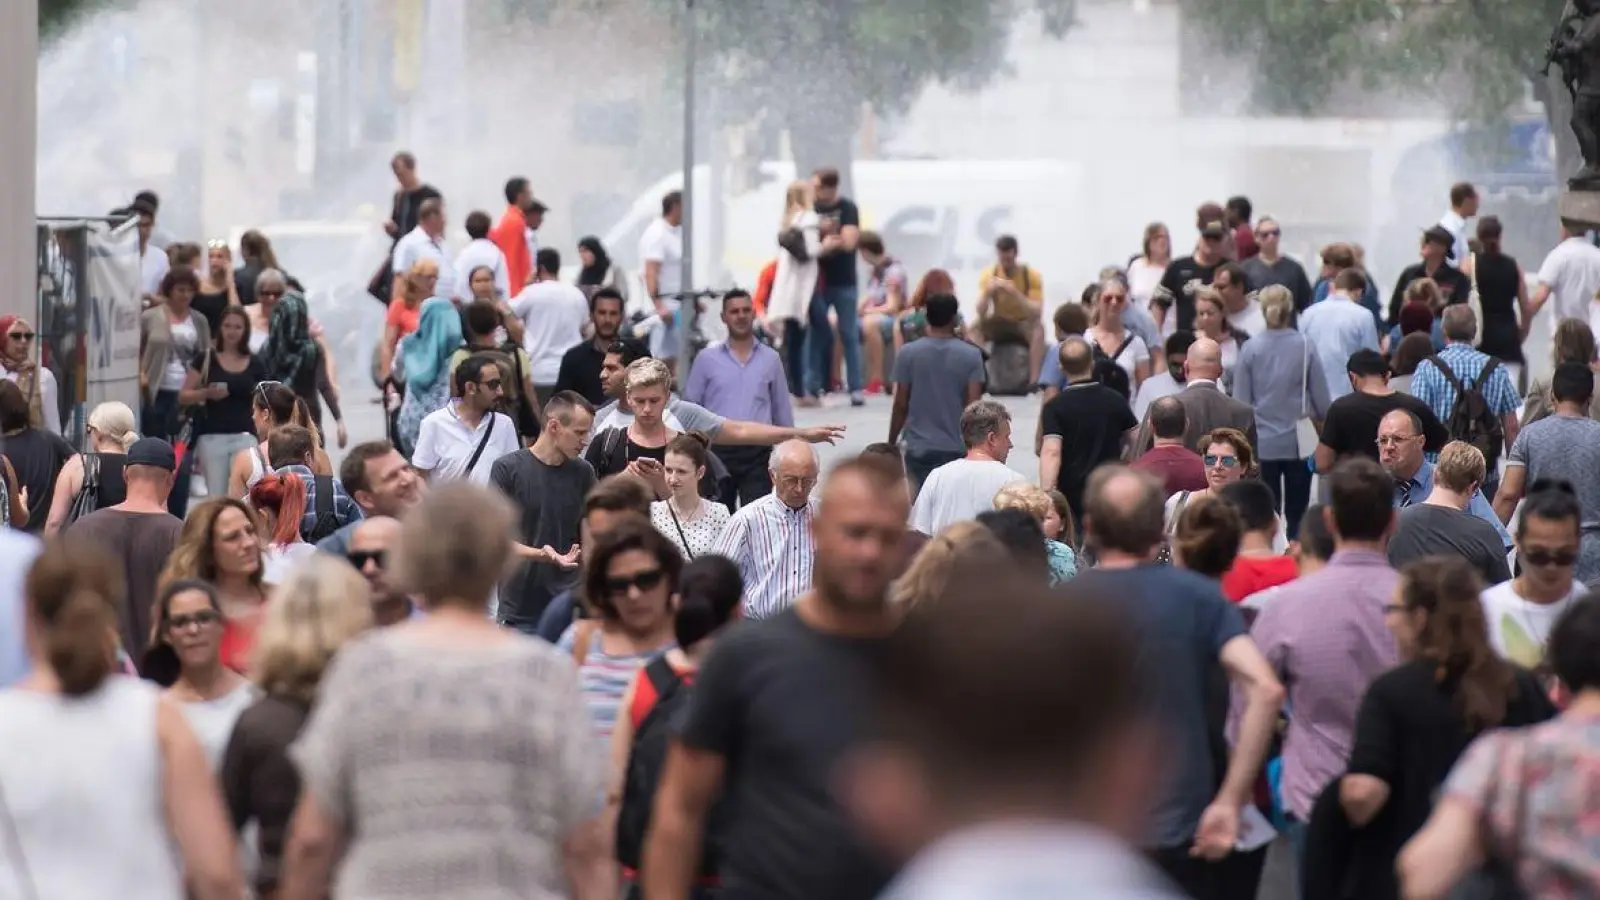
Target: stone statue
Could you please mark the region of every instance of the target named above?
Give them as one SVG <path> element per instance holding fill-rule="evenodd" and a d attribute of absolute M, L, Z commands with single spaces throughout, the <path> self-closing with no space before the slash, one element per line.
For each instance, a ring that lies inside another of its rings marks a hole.
<path fill-rule="evenodd" d="M 1600 191 L 1600 0 L 1569 0 L 1547 48 L 1545 69 L 1554 64 L 1560 68 L 1563 81 L 1575 100 L 1571 123 L 1583 160 L 1583 167 L 1569 180 L 1568 187 L 1574 191 Z"/>

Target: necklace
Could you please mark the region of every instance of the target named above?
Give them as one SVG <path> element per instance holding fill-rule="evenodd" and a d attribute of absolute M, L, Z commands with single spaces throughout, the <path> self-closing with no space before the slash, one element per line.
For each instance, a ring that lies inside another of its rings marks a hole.
<path fill-rule="evenodd" d="M 687 522 L 692 521 L 697 518 L 703 510 L 703 505 L 697 495 L 692 511 L 686 511 L 674 496 L 668 499 L 669 506 L 682 522 Z"/>

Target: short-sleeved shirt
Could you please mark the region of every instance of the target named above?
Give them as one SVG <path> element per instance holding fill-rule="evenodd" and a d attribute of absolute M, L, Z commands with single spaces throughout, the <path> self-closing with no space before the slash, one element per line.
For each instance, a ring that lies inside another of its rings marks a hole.
<path fill-rule="evenodd" d="M 1464 386 L 1476 388 L 1483 396 L 1491 412 L 1500 418 L 1518 411 L 1521 399 L 1505 367 L 1498 364 L 1486 380 L 1482 378 L 1482 373 L 1492 358 L 1464 343 L 1452 343 L 1436 355 Z M 1413 376 L 1411 393 L 1428 405 L 1440 422 L 1448 422 L 1456 399 L 1456 390 L 1431 359 L 1425 359 L 1418 366 Z"/>
<path fill-rule="evenodd" d="M 1525 467 L 1525 484 L 1530 485 L 1537 480 L 1554 479 L 1568 481 L 1577 493 L 1581 514 L 1581 552 L 1574 576 L 1580 581 L 1587 582 L 1600 579 L 1600 422 L 1584 417 L 1576 417 L 1557 414 L 1541 419 L 1521 430 L 1513 444 L 1507 465 Z"/>
<path fill-rule="evenodd" d="M 413 464 L 420 470 L 430 473 L 433 481 L 464 480 L 480 485 L 488 485 L 494 461 L 522 447 L 514 422 L 502 413 L 491 412 L 481 418 L 476 427 L 469 428 L 461 418 L 458 409 L 459 400 L 452 400 L 446 406 L 431 413 L 423 419 L 413 454 Z"/>
<path fill-rule="evenodd" d="M 1093 327 L 1083 336 L 1093 345 L 1101 348 L 1101 353 L 1108 357 L 1112 352 L 1120 350 L 1114 360 L 1128 375 L 1130 387 L 1134 384 L 1135 370 L 1138 364 L 1142 362 L 1146 363 L 1150 362 L 1150 352 L 1143 340 L 1129 330 L 1107 350 L 1100 339 L 1104 333 L 1098 327 Z"/>
<path fill-rule="evenodd" d="M 1576 318 L 1600 330 L 1600 317 L 1596 317 L 1596 295 L 1600 290 L 1600 249 L 1582 237 L 1570 237 L 1551 250 L 1541 265 L 1537 275 L 1538 281 L 1550 288 L 1552 310 L 1555 322 L 1565 318 Z"/>
<path fill-rule="evenodd" d="M 1395 409 L 1406 409 L 1417 415 L 1424 424 L 1425 452 L 1437 454 L 1449 440 L 1448 432 L 1427 404 L 1408 394 L 1397 391 L 1382 396 L 1358 391 L 1338 398 L 1331 403 L 1320 436 L 1320 443 L 1333 451 L 1337 460 L 1358 456 L 1378 461 L 1377 434 L 1382 418 Z"/>
<path fill-rule="evenodd" d="M 662 294 L 675 294 L 685 289 L 682 283 L 683 240 L 681 226 L 670 225 L 665 219 L 657 219 L 648 226 L 641 237 L 639 245 L 639 257 L 642 263 L 654 262 L 659 264 L 657 279 L 658 290 Z"/>
<path fill-rule="evenodd" d="M 905 446 L 909 452 L 964 452 L 965 446 L 960 433 L 960 419 L 966 405 L 968 385 L 984 383 L 985 369 L 981 350 L 969 342 L 958 338 L 929 336 L 907 343 L 896 355 L 892 379 L 895 384 L 909 387 L 910 393 L 903 435 Z"/>
<path fill-rule="evenodd" d="M 1075 516 L 1081 520 L 1084 489 L 1090 473 L 1099 465 L 1121 459 L 1124 433 L 1138 425 L 1125 398 L 1115 391 L 1096 382 L 1081 382 L 1068 386 L 1043 406 L 1041 413 L 1041 428 L 1045 440 L 1056 439 L 1060 442 L 1060 466 L 1054 487 L 1064 493 Z"/>
<path fill-rule="evenodd" d="M 867 314 L 885 312 L 888 308 L 888 298 L 892 288 L 900 296 L 902 304 L 908 303 L 910 292 L 907 271 L 900 262 L 891 258 L 887 258 L 879 265 L 873 268 L 867 284 L 862 312 Z"/>
<path fill-rule="evenodd" d="M 855 287 L 858 283 L 857 268 L 857 255 L 855 251 L 830 254 L 822 256 L 819 261 L 824 286 L 828 288 Z M 822 222 L 831 221 L 841 229 L 845 227 L 860 227 L 860 215 L 857 205 L 851 199 L 839 197 L 830 205 L 816 203 L 814 210 Z"/>
<path fill-rule="evenodd" d="M 1025 264 L 1018 264 L 1014 271 L 1008 277 L 999 269 L 998 265 L 989 266 L 980 272 L 980 291 L 994 277 L 1007 277 L 1022 294 L 1036 304 L 1043 304 L 1043 281 L 1038 271 Z M 996 295 L 995 313 L 998 317 L 1015 322 L 1025 321 L 1031 315 L 1038 312 L 1038 308 L 1031 308 L 1019 302 L 1010 295 Z"/>
<path fill-rule="evenodd" d="M 534 548 L 549 546 L 562 554 L 579 541 L 584 498 L 597 481 L 593 468 L 582 459 L 570 459 L 555 467 L 538 459 L 531 450 L 517 450 L 498 458 L 490 469 L 490 483 L 519 507 L 518 541 Z M 512 625 L 535 624 L 553 596 L 576 585 L 577 570 L 562 570 L 557 565 L 521 560 L 518 569 L 507 579 L 500 593 L 499 620 Z"/>
<path fill-rule="evenodd" d="M 1427 556 L 1444 555 L 1462 558 L 1478 570 L 1485 583 L 1491 585 L 1507 581 L 1512 577 L 1504 544 L 1498 532 L 1492 525 L 1473 514 L 1452 508 L 1426 503 L 1420 503 L 1399 511 L 1398 524 L 1387 545 L 1387 556 L 1391 566 L 1398 569 L 1409 563 Z"/>
<path fill-rule="evenodd" d="M 683 744 L 727 760 L 724 788 L 733 809 L 720 872 L 726 894 L 781 900 L 873 900 L 887 884 L 893 870 L 866 843 L 838 801 L 841 766 L 867 737 L 869 668 L 882 640 L 834 636 L 810 628 L 792 607 L 768 619 L 742 623 L 721 636 L 699 672 L 682 735 Z"/>
<path fill-rule="evenodd" d="M 397 337 L 403 338 L 415 332 L 420 325 L 421 305 L 414 307 L 410 306 L 401 299 L 397 298 L 390 301 L 385 319 L 386 325 L 394 326 L 397 330 Z"/>
<path fill-rule="evenodd" d="M 1212 759 L 1210 723 L 1207 714 L 1207 686 L 1223 646 L 1246 632 L 1241 613 L 1224 598 L 1216 583 L 1189 571 L 1169 566 L 1149 564 L 1129 569 L 1091 569 L 1077 576 L 1075 584 L 1099 587 L 1095 595 L 1107 598 L 1132 617 L 1151 692 L 1153 720 L 1162 724 L 1171 762 L 1159 774 L 1160 786 L 1143 845 L 1147 848 L 1188 847 L 1201 815 L 1214 796 L 1224 761 Z"/>
<path fill-rule="evenodd" d="M 1222 261 L 1209 265 L 1200 264 L 1192 255 L 1171 260 L 1162 277 L 1160 287 L 1173 297 L 1173 306 L 1167 313 L 1163 327 L 1163 334 L 1170 334 L 1178 330 L 1192 330 L 1196 295 L 1200 288 L 1211 284 L 1216 270 Z"/>
<path fill-rule="evenodd" d="M 160 574 L 178 541 L 183 521 L 165 512 L 142 513 L 104 507 L 68 525 L 66 531 L 76 539 L 84 539 L 96 544 L 121 563 L 127 589 L 125 603 L 118 608 L 118 629 L 124 649 L 135 658 L 145 649 L 151 635 L 152 615 Z"/>

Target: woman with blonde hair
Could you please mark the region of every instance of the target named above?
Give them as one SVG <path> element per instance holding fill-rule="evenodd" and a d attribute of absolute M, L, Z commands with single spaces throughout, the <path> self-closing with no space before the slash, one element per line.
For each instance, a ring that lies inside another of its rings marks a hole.
<path fill-rule="evenodd" d="M 1016 509 L 1024 511 L 1035 518 L 1043 530 L 1046 523 L 1055 512 L 1055 506 L 1049 493 L 1041 487 L 1025 482 L 1018 482 L 1001 487 L 993 501 L 995 510 Z M 1059 583 L 1072 579 L 1077 573 L 1076 555 L 1066 543 L 1047 537 L 1045 546 L 1050 565 L 1052 583 Z"/>
<path fill-rule="evenodd" d="M 236 833 L 253 823 L 256 828 L 259 859 L 254 886 L 258 896 L 271 898 L 277 892 L 289 822 L 300 793 L 300 779 L 288 753 L 303 728 L 323 675 L 342 644 L 373 626 L 368 581 L 338 557 L 317 555 L 295 569 L 280 585 L 262 623 L 252 657 L 250 677 L 263 695 L 239 716 L 223 756 L 219 778 Z"/>
<path fill-rule="evenodd" d="M 1567 318 L 1559 321 L 1554 330 L 1551 349 L 1552 373 L 1556 366 L 1566 363 L 1584 365 L 1595 371 L 1596 392 L 1589 405 L 1589 418 L 1600 419 L 1600 371 L 1597 367 L 1597 355 L 1596 340 L 1589 324 L 1581 319 Z M 1522 427 L 1553 414 L 1554 406 L 1549 375 L 1534 380 L 1529 389 L 1521 415 Z"/>
<path fill-rule="evenodd" d="M 909 610 L 926 601 L 935 600 L 947 590 L 947 585 L 963 575 L 994 564 L 994 560 L 1003 559 L 1008 551 L 986 526 L 972 520 L 963 520 L 951 524 L 929 539 L 913 559 L 909 568 L 893 586 L 890 593 L 891 603 Z"/>
<path fill-rule="evenodd" d="M 69 458 L 58 475 L 44 532 L 45 536 L 52 536 L 81 516 L 102 508 L 118 505 L 126 499 L 123 466 L 126 451 L 138 438 L 133 411 L 125 404 L 114 400 L 97 405 L 88 416 L 86 427 L 87 451 Z"/>
<path fill-rule="evenodd" d="M 810 180 L 796 180 L 786 189 L 784 210 L 779 223 L 776 278 L 767 305 L 766 325 L 769 334 L 781 335 L 788 373 L 790 393 L 806 405 L 813 405 L 824 372 L 808 372 L 806 357 L 807 326 L 812 298 L 816 291 L 820 264 L 818 258 L 821 246 L 820 219 L 814 209 L 814 190 Z"/>
<path fill-rule="evenodd" d="M 1140 255 L 1134 258 L 1127 267 L 1128 290 L 1132 302 L 1147 307 L 1159 286 L 1172 259 L 1171 236 L 1164 223 L 1152 222 L 1144 229 Z"/>
<path fill-rule="evenodd" d="M 1104 357 L 1113 361 L 1127 373 L 1129 386 L 1134 393 L 1150 374 L 1150 350 L 1141 338 L 1125 325 L 1123 316 L 1129 302 L 1129 289 L 1120 277 L 1112 277 L 1101 282 L 1094 301 L 1094 323 L 1083 335 Z"/>
<path fill-rule="evenodd" d="M 1225 300 L 1215 288 L 1203 287 L 1196 293 L 1193 329 L 1197 338 L 1204 337 L 1217 342 L 1220 348 L 1225 381 L 1231 383 L 1232 374 L 1241 348 L 1247 341 L 1249 336 L 1235 328 L 1228 322 Z"/>

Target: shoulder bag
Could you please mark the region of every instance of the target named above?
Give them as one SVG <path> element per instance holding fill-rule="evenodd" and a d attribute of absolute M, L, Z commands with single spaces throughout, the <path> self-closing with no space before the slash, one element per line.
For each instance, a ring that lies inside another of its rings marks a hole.
<path fill-rule="evenodd" d="M 496 413 L 492 411 L 487 413 L 489 421 L 484 434 L 467 463 L 466 467 L 462 473 L 462 479 L 470 479 L 473 470 L 479 461 L 493 433 Z"/>
<path fill-rule="evenodd" d="M 1296 437 L 1298 458 L 1304 460 L 1314 456 L 1320 439 L 1315 424 L 1309 414 L 1309 338 L 1301 335 L 1303 346 L 1303 362 L 1301 396 L 1301 413 L 1296 422 Z"/>
<path fill-rule="evenodd" d="M 83 453 L 82 457 L 83 475 L 82 484 L 70 507 L 64 525 L 73 523 L 93 512 L 99 507 L 101 457 L 98 453 Z"/>
<path fill-rule="evenodd" d="M 672 506 L 671 499 L 663 501 L 668 511 L 681 542 L 685 553 L 689 560 L 693 560 L 696 555 L 693 551 L 682 527 L 681 522 Z"/>

